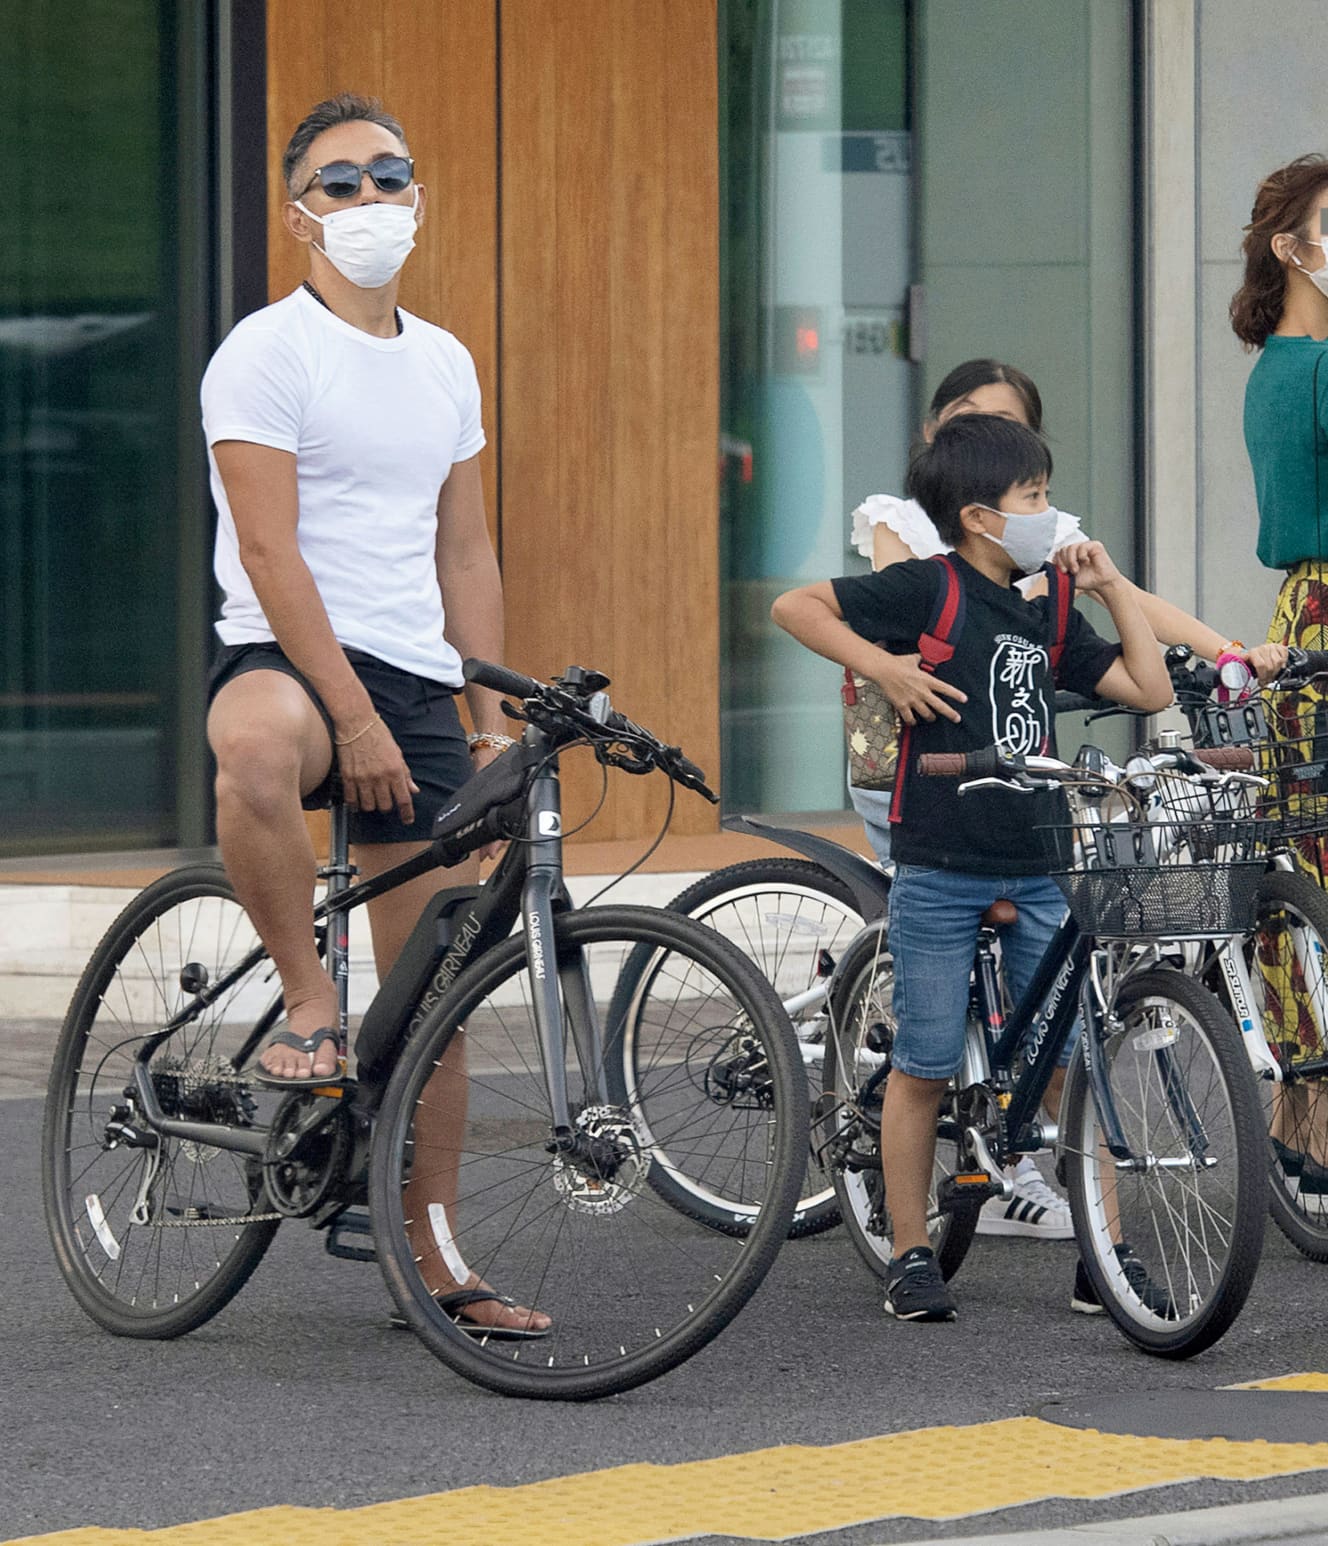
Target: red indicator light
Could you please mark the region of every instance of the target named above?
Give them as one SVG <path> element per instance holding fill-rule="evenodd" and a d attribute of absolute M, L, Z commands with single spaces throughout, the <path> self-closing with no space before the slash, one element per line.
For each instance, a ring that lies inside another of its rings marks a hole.
<path fill-rule="evenodd" d="M 804 325 L 796 329 L 795 344 L 798 355 L 805 358 L 815 356 L 819 350 L 819 333 L 817 327 Z"/>

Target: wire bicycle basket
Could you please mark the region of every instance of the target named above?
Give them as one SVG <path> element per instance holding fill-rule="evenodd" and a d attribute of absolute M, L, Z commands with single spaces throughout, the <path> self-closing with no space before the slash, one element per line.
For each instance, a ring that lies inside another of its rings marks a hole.
<path fill-rule="evenodd" d="M 1112 940 L 1220 938 L 1247 932 L 1254 925 L 1259 881 L 1266 869 L 1272 822 L 1251 809 L 1260 797 L 1253 785 L 1232 788 L 1161 770 L 1139 804 L 1091 804 L 1076 797 L 1077 815 L 1068 828 L 1050 829 L 1062 858 L 1071 849 L 1074 858 L 1052 873 L 1076 922 L 1085 933 Z"/>

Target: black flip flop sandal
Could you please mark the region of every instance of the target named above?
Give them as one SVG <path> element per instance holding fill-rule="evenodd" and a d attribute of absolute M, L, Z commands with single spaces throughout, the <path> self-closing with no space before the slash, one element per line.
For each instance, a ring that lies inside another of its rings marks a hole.
<path fill-rule="evenodd" d="M 260 1063 L 255 1066 L 253 1076 L 260 1083 L 271 1088 L 284 1089 L 314 1088 L 339 1085 L 345 1077 L 339 1065 L 333 1073 L 285 1078 L 271 1074 Z M 267 1045 L 288 1046 L 313 1058 L 323 1043 L 329 1040 L 339 1047 L 339 1034 L 330 1027 L 323 1027 L 314 1032 L 308 1039 L 302 1039 L 288 1029 L 275 1034 Z"/>
<path fill-rule="evenodd" d="M 434 1296 L 435 1302 L 461 1331 L 477 1339 L 500 1341 L 536 1340 L 548 1336 L 552 1328 L 536 1329 L 485 1325 L 462 1318 L 459 1312 L 468 1305 L 484 1302 L 495 1302 L 510 1308 L 517 1308 L 516 1301 L 510 1297 L 490 1290 L 477 1288 Z M 407 1329 L 405 1317 L 394 1311 L 389 1318 L 389 1324 L 395 1328 Z"/>

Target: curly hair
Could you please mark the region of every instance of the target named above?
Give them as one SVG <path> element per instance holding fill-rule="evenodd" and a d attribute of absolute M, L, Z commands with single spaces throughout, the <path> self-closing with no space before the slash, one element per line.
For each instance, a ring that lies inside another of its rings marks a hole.
<path fill-rule="evenodd" d="M 1244 281 L 1231 300 L 1229 312 L 1232 327 L 1247 349 L 1262 348 L 1279 323 L 1286 298 L 1287 274 L 1271 245 L 1273 237 L 1281 233 L 1297 234 L 1308 240 L 1307 224 L 1319 197 L 1328 184 L 1328 157 L 1310 152 L 1269 174 L 1259 185 L 1242 247 L 1245 263 Z"/>

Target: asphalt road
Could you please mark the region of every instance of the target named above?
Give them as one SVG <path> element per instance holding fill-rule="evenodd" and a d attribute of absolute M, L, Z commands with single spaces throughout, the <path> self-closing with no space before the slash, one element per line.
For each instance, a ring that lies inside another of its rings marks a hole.
<path fill-rule="evenodd" d="M 39 1101 L 18 1096 L 0 1102 L 0 1540 L 87 1524 L 152 1527 L 277 1503 L 350 1506 L 480 1483 L 513 1484 L 630 1462 L 692 1460 L 786 1443 L 825 1445 L 892 1431 L 1037 1413 L 1042 1404 L 1114 1393 L 1198 1389 L 1328 1366 L 1328 1269 L 1303 1260 L 1270 1228 L 1261 1277 L 1242 1318 L 1217 1348 L 1189 1363 L 1172 1364 L 1135 1353 L 1106 1320 L 1069 1314 L 1073 1246 L 979 1239 L 957 1282 L 962 1317 L 954 1326 L 901 1326 L 882 1315 L 878 1291 L 841 1231 L 787 1246 L 766 1285 L 733 1326 L 691 1363 L 630 1395 L 587 1406 L 516 1402 L 478 1391 L 437 1363 L 410 1335 L 387 1327 L 388 1295 L 373 1266 L 331 1260 L 306 1226 L 287 1223 L 246 1291 L 207 1327 L 172 1344 L 114 1340 L 88 1322 L 65 1291 L 46 1242 L 38 1176 Z M 1027 1528 L 1328 1489 L 1328 1474 L 1253 1484 L 1201 1482 L 1099 1503 L 1051 1502 L 952 1523 L 894 1520 L 815 1538 L 829 1546 L 844 1546 Z M 1017 1458 L 983 1454 L 974 1465 L 1010 1466 Z"/>

